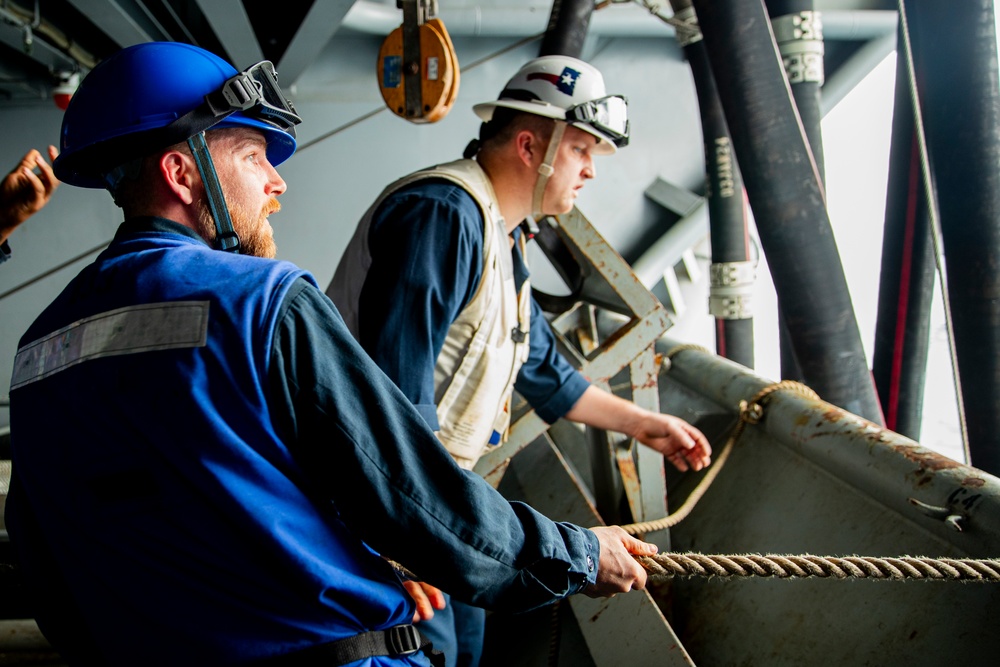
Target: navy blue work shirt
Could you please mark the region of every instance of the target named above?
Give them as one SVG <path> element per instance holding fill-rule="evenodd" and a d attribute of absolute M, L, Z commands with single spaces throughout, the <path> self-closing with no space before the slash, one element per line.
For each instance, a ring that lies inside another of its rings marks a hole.
<path fill-rule="evenodd" d="M 483 216 L 473 197 L 456 183 L 431 178 L 398 191 L 381 204 L 373 219 L 368 238 L 372 263 L 360 296 L 359 315 L 359 335 L 362 346 L 389 377 L 394 380 L 434 431 L 439 429 L 435 402 L 434 367 L 449 329 L 476 292 L 483 273 Z M 529 357 L 520 370 L 514 387 L 548 424 L 566 415 L 588 387 L 590 383 L 557 352 L 555 338 L 538 303 L 532 298 Z M 516 242 L 511 251 L 518 290 L 530 274 Z M 515 241 L 521 232 L 515 229 Z"/>

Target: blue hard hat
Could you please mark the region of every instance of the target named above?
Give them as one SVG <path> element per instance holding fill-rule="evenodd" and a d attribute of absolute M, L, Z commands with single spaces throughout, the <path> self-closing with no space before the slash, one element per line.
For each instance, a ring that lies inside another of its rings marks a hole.
<path fill-rule="evenodd" d="M 295 152 L 296 144 L 292 127 L 299 120 L 290 104 L 280 96 L 280 89 L 268 91 L 268 102 L 279 97 L 284 110 L 274 109 L 264 102 L 252 108 L 243 98 L 245 108 L 230 106 L 223 111 L 209 103 L 208 96 L 223 100 L 222 93 L 239 74 L 229 63 L 210 52 L 195 46 L 174 42 L 150 42 L 127 47 L 103 61 L 88 74 L 72 98 L 64 115 L 61 132 L 61 152 L 54 164 L 55 175 L 62 181 L 82 187 L 105 188 L 104 174 L 117 166 L 187 139 L 204 130 L 228 127 L 246 127 L 261 131 L 266 136 L 268 161 L 277 166 Z M 254 111 L 265 106 L 271 115 L 283 113 L 295 120 L 284 124 L 268 122 L 268 115 Z M 271 63 L 260 63 L 268 65 L 272 87 L 278 89 Z M 231 103 L 232 95 L 227 95 L 223 105 Z M 259 91 L 262 86 L 251 80 L 251 84 Z"/>

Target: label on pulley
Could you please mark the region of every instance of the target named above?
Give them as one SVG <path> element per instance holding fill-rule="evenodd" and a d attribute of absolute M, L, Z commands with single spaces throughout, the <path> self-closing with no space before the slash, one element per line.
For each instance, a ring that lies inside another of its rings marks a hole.
<path fill-rule="evenodd" d="M 402 80 L 402 58 L 399 56 L 387 56 L 383 59 L 382 78 L 382 88 L 398 88 Z"/>

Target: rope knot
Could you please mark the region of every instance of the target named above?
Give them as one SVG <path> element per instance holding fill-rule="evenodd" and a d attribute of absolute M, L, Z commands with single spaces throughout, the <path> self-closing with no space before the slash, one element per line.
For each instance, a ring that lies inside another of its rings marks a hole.
<path fill-rule="evenodd" d="M 806 397 L 818 399 L 817 395 L 805 385 L 792 381 L 783 381 L 765 387 L 749 400 L 741 400 L 739 404 L 739 416 L 719 456 L 708 469 L 704 476 L 678 510 L 666 517 L 651 521 L 622 525 L 623 530 L 632 535 L 642 534 L 673 527 L 686 518 L 709 488 L 725 464 L 736 442 L 741 436 L 747 426 L 760 423 L 764 416 L 763 404 L 772 393 L 781 390 L 789 390 Z M 711 353 L 702 346 L 687 344 L 677 346 L 667 353 L 663 362 L 665 366 L 673 356 L 684 350 L 696 350 Z"/>
<path fill-rule="evenodd" d="M 749 402 L 745 400 L 741 400 L 739 405 L 740 413 L 739 418 L 744 422 L 748 424 L 759 424 L 763 416 L 763 407 L 757 402 Z"/>

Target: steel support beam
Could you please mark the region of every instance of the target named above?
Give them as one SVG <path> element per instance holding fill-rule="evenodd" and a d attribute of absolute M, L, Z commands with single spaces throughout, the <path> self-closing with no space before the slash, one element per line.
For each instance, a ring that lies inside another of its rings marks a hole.
<path fill-rule="evenodd" d="M 29 50 L 25 49 L 24 34 L 22 29 L 0 21 L 0 43 L 3 43 L 25 55 L 51 71 L 67 70 L 74 71 L 78 64 L 70 57 L 53 47 L 43 40 L 37 38 L 33 39 Z M 11 77 L 15 76 L 14 72 L 5 68 L 4 73 Z"/>
<path fill-rule="evenodd" d="M 601 236 L 578 209 L 558 218 L 555 232 L 580 269 L 582 277 L 579 292 L 580 301 L 604 308 L 629 318 L 623 326 L 594 349 L 588 344 L 576 358 L 580 372 L 596 385 L 607 387 L 616 375 L 627 369 L 630 381 L 631 401 L 658 412 L 658 395 L 655 390 L 658 367 L 653 350 L 654 343 L 672 324 L 664 308 L 635 275 L 627 263 Z M 620 490 L 624 493 L 634 521 L 653 520 L 666 516 L 663 456 L 618 434 L 593 431 L 597 455 L 609 457 L 610 468 L 595 462 L 595 476 L 603 475 L 595 492 L 602 512 L 616 522 Z M 508 440 L 481 458 L 474 470 L 497 486 L 512 458 L 546 431 L 549 427 L 532 409 L 515 419 Z M 557 334 L 566 334 L 565 326 L 578 328 L 580 312 L 570 311 L 552 322 Z M 593 344 L 597 343 L 595 330 L 589 333 Z M 662 542 L 666 542 L 666 533 L 655 536 Z"/>
<path fill-rule="evenodd" d="M 282 85 L 286 87 L 294 83 L 311 63 L 316 60 L 319 54 L 342 24 L 347 13 L 355 3 L 355 0 L 325 0 L 321 2 L 313 2 L 312 6 L 283 55 L 278 68 Z M 398 19 L 402 21 L 401 12 Z"/>
<path fill-rule="evenodd" d="M 70 0 L 70 4 L 103 30 L 110 38 L 123 47 L 146 42 L 170 39 L 163 28 L 132 0 Z"/>
<path fill-rule="evenodd" d="M 230 61 L 237 69 L 241 70 L 264 59 L 263 53 L 246 11 L 241 0 L 195 0 L 227 53 Z"/>

